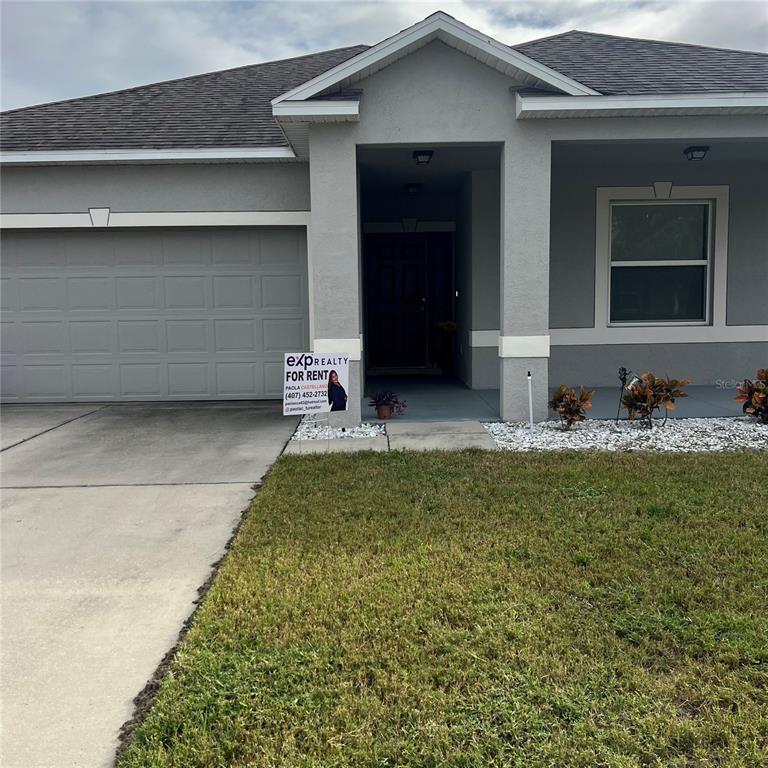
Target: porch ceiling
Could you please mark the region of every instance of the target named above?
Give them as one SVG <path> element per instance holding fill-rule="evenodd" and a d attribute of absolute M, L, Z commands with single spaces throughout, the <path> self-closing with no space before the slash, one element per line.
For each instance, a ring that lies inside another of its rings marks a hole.
<path fill-rule="evenodd" d="M 434 188 L 452 189 L 458 186 L 466 173 L 475 170 L 499 168 L 501 147 L 494 145 L 448 146 L 426 144 L 400 147 L 367 147 L 358 149 L 358 163 L 363 185 L 368 188 L 387 189 L 402 188 L 405 184 L 417 183 Z M 432 149 L 434 154 L 430 164 L 418 166 L 412 158 L 415 149 Z"/>

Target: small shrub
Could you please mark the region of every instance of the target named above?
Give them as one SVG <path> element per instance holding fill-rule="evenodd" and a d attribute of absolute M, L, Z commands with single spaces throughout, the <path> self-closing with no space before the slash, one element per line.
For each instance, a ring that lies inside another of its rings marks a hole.
<path fill-rule="evenodd" d="M 591 400 L 595 390 L 585 390 L 583 386 L 579 387 L 579 392 L 561 383 L 548 404 L 550 409 L 559 414 L 563 430 L 570 430 L 576 423 L 586 419 L 586 411 L 592 407 Z"/>
<path fill-rule="evenodd" d="M 397 394 L 391 391 L 380 391 L 369 395 L 369 405 L 375 408 L 382 406 L 391 407 L 393 415 L 398 415 L 403 413 L 407 407 L 406 402 L 400 400 Z"/>
<path fill-rule="evenodd" d="M 745 379 L 741 385 L 737 387 L 737 392 L 739 393 L 735 399 L 742 404 L 742 410 L 744 414 L 754 417 L 763 423 L 768 423 L 768 369 L 759 369 L 757 372 L 756 380 Z"/>
<path fill-rule="evenodd" d="M 675 400 L 688 396 L 683 390 L 691 381 L 659 377 L 650 372 L 646 372 L 637 377 L 626 386 L 622 398 L 622 405 L 626 409 L 631 420 L 640 419 L 648 428 L 652 427 L 652 420 L 657 411 L 664 409 L 665 421 L 669 411 L 676 410 Z"/>

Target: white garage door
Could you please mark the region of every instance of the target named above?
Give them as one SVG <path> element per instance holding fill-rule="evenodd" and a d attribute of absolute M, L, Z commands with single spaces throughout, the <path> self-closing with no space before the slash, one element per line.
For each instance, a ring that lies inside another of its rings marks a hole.
<path fill-rule="evenodd" d="M 44 401 L 245 399 L 281 397 L 282 353 L 308 348 L 306 240 L 304 228 L 202 229 L 4 232 L 2 238 L 2 395 L 4 402 Z"/>

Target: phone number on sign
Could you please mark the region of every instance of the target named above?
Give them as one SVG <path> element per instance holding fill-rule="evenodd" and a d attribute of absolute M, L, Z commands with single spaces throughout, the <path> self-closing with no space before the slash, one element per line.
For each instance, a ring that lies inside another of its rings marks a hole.
<path fill-rule="evenodd" d="M 291 392 L 285 392 L 285 400 L 301 400 L 324 399 L 328 396 L 326 390 L 312 390 L 308 391 Z"/>

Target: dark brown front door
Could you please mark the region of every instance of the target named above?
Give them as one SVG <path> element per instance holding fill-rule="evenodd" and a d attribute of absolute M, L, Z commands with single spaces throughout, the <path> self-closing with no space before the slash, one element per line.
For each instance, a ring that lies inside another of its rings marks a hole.
<path fill-rule="evenodd" d="M 452 271 L 450 235 L 436 234 L 405 233 L 366 235 L 364 243 L 366 290 L 368 364 L 370 368 L 426 368 L 430 366 L 430 330 L 436 319 L 435 314 L 447 313 L 445 296 L 450 289 L 450 276 Z"/>

